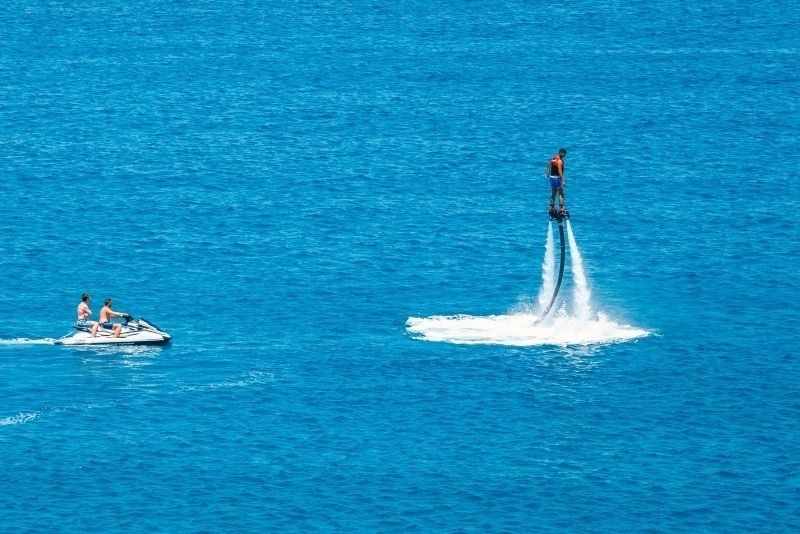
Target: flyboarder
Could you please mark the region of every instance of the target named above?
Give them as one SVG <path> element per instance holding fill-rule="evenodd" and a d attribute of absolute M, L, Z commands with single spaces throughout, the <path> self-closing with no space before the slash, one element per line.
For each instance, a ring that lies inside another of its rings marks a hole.
<path fill-rule="evenodd" d="M 550 159 L 547 165 L 546 174 L 551 186 L 551 193 L 549 205 L 549 213 L 553 214 L 555 196 L 559 194 L 559 212 L 566 213 L 565 202 L 564 187 L 565 183 L 564 170 L 564 158 L 568 151 L 564 148 L 560 148 L 557 154 Z"/>

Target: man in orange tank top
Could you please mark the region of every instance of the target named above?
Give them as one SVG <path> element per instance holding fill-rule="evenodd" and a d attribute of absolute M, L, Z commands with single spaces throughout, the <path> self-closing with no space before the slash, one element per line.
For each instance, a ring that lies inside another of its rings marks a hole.
<path fill-rule="evenodd" d="M 564 210 L 565 199 L 564 190 L 565 181 L 564 174 L 564 158 L 567 152 L 566 148 L 560 148 L 557 154 L 552 157 L 547 166 L 547 177 L 551 186 L 551 193 L 549 205 L 549 210 L 553 210 L 556 193 L 559 195 L 559 209 Z"/>

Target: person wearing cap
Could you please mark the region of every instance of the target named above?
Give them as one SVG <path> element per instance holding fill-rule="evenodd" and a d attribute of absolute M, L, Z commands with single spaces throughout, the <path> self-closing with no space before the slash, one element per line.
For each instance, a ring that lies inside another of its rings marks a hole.
<path fill-rule="evenodd" d="M 565 210 L 565 202 L 564 187 L 565 183 L 564 172 L 564 158 L 567 152 L 566 148 L 560 148 L 557 154 L 551 158 L 547 165 L 547 170 L 546 174 L 551 186 L 551 193 L 549 205 L 549 210 L 553 210 L 555 197 L 557 193 L 559 196 L 559 209 Z"/>

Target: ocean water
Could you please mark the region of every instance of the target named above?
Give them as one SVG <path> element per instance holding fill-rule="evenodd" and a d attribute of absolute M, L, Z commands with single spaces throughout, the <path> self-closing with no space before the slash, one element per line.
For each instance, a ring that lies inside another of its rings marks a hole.
<path fill-rule="evenodd" d="M 799 242 L 800 13 L 790 1 L 696 3 L 662 0 L 632 6 L 622 2 L 418 2 L 10 1 L 0 11 L 0 456 L 0 513 L 5 531 L 295 531 L 537 532 L 542 531 L 795 531 L 800 528 L 800 298 Z M 69 348 L 51 344 L 69 331 L 83 291 L 92 292 L 95 317 L 103 297 L 113 297 L 116 309 L 148 318 L 174 336 L 169 347 Z M 565 281 L 553 316 L 534 326 L 541 287 L 549 283 L 546 161 L 561 146 L 567 147 L 567 203 L 572 214 Z"/>

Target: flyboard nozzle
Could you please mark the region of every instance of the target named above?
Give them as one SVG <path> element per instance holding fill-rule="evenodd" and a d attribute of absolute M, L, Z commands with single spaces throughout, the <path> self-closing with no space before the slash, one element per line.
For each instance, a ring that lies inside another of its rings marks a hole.
<path fill-rule="evenodd" d="M 568 210 L 565 208 L 559 208 L 551 207 L 549 210 L 549 214 L 550 220 L 554 220 L 561 224 L 564 219 L 569 219 L 570 217 Z"/>

